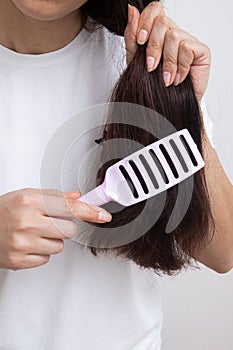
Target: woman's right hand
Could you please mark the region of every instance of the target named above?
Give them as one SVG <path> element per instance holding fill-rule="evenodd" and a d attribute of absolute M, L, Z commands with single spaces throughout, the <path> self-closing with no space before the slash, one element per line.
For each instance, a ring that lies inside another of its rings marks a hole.
<path fill-rule="evenodd" d="M 98 223 L 102 223 L 111 221 L 111 215 L 101 208 L 77 201 L 80 193 L 66 195 L 58 190 L 24 189 L 12 192 L 0 196 L 0 268 L 15 270 L 38 267 L 47 263 L 52 255 L 62 252 L 64 245 L 64 239 L 69 239 L 75 236 L 77 230 L 77 226 L 73 221 L 68 219 L 78 219 Z"/>

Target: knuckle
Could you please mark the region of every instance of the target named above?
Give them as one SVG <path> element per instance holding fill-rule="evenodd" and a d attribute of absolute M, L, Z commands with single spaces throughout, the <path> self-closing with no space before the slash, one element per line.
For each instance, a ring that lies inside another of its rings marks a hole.
<path fill-rule="evenodd" d="M 42 201 L 42 197 L 41 193 L 37 192 L 39 193 L 35 193 L 31 196 L 30 201 L 31 205 L 36 205 L 37 207 L 39 203 L 40 205 Z"/>
<path fill-rule="evenodd" d="M 182 71 L 186 71 L 190 69 L 190 67 L 188 63 L 182 61 L 180 62 L 179 63 L 179 70 Z"/>
<path fill-rule="evenodd" d="M 36 195 L 35 194 L 31 194 L 33 193 L 27 189 L 28 190 L 25 190 L 23 194 L 20 197 L 18 202 L 19 202 L 20 207 L 29 207 L 33 205 L 34 204 Z"/>
<path fill-rule="evenodd" d="M 152 1 L 145 9 L 142 13 L 142 16 L 143 20 L 141 24 L 143 28 L 148 29 L 149 26 L 149 29 L 151 25 L 155 20 L 155 18 L 159 16 L 162 13 L 164 13 L 163 8 L 160 2 L 156 1 Z"/>
<path fill-rule="evenodd" d="M 27 222 L 24 216 L 23 215 L 19 216 L 19 215 L 15 217 L 15 221 L 14 226 L 17 232 L 18 231 L 23 232 L 27 230 L 28 227 Z"/>
<path fill-rule="evenodd" d="M 165 58 L 163 64 L 164 68 L 167 67 L 172 68 L 176 68 L 177 66 L 177 61 L 176 59 L 172 57 L 167 57 L 169 58 Z"/>
<path fill-rule="evenodd" d="M 20 243 L 19 235 L 16 233 L 14 233 L 14 235 L 13 233 L 9 239 L 9 243 L 10 249 L 14 251 L 18 251 L 21 244 Z"/>
<path fill-rule="evenodd" d="M 170 20 L 167 16 L 161 15 L 157 17 L 156 22 L 157 22 L 162 25 L 166 27 L 169 27 L 170 23 Z"/>
<path fill-rule="evenodd" d="M 19 236 L 18 237 L 16 241 L 16 243 L 17 247 L 14 249 L 17 249 L 17 251 L 24 252 L 30 251 L 30 242 L 26 239 Z"/>
<path fill-rule="evenodd" d="M 146 19 L 145 24 L 145 28 L 149 27 L 148 26 L 148 22 L 150 24 L 154 22 L 155 18 L 154 14 L 151 12 L 149 12 Z"/>
<path fill-rule="evenodd" d="M 170 29 L 166 34 L 166 36 L 167 40 L 172 41 L 178 41 L 180 37 L 180 32 L 178 30 L 174 29 Z"/>
<path fill-rule="evenodd" d="M 190 48 L 190 46 L 188 42 L 186 41 L 182 41 L 180 44 L 180 48 L 184 50 L 189 50 Z"/>
<path fill-rule="evenodd" d="M 147 47 L 148 51 L 156 51 L 161 50 L 161 47 L 159 43 L 154 41 L 149 41 Z"/>
<path fill-rule="evenodd" d="M 152 1 L 148 6 L 149 7 L 153 7 L 151 6 L 156 7 L 159 9 L 162 9 L 162 6 L 160 2 L 156 1 Z"/>

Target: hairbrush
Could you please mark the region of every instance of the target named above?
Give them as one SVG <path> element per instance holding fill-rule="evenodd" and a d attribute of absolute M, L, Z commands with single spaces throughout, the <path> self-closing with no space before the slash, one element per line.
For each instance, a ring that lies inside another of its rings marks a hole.
<path fill-rule="evenodd" d="M 205 163 L 192 137 L 187 129 L 182 129 L 151 144 L 135 152 L 114 164 L 107 169 L 103 183 L 81 197 L 77 200 L 84 202 L 100 206 L 109 202 L 114 201 L 124 206 L 130 206 L 150 198 L 170 188 L 186 179 L 204 167 Z"/>

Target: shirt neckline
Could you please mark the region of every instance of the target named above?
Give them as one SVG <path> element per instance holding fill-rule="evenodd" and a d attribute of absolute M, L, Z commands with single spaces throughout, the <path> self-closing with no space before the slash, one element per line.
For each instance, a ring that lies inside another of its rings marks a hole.
<path fill-rule="evenodd" d="M 90 36 L 91 36 L 92 32 L 88 31 L 84 26 L 78 34 L 72 41 L 62 48 L 48 53 L 40 54 L 27 54 L 19 53 L 3 46 L 4 45 L 0 45 L 0 59 L 14 64 L 26 67 L 42 67 L 54 65 L 58 63 L 65 58 L 70 55 L 74 55 L 74 50 L 79 50 L 86 43 Z"/>

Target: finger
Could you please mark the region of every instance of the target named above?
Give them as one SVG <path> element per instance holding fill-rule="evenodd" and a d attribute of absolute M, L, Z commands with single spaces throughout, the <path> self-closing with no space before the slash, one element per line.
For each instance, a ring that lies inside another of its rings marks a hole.
<path fill-rule="evenodd" d="M 76 200 L 68 198 L 62 197 L 56 197 L 44 195 L 43 198 L 42 209 L 41 207 L 42 214 L 46 216 L 59 218 L 78 219 L 98 223 L 111 221 L 111 215 L 105 210 L 101 208 L 100 212 L 91 207 L 89 204 Z"/>
<path fill-rule="evenodd" d="M 179 48 L 178 59 L 177 74 L 177 75 L 175 79 L 174 84 L 177 85 L 183 82 L 186 78 L 191 69 L 191 66 L 197 66 L 199 65 L 203 67 L 206 66 L 204 65 L 209 66 L 210 64 L 210 50 L 205 44 L 198 41 L 188 40 L 184 40 L 180 43 Z"/>
<path fill-rule="evenodd" d="M 177 71 L 179 47 L 181 41 L 187 38 L 188 40 L 190 37 L 190 35 L 182 30 L 178 29 L 173 29 L 173 28 L 166 32 L 163 51 L 163 67 L 162 67 L 165 86 L 170 86 L 174 81 L 176 77 Z"/>
<path fill-rule="evenodd" d="M 179 48 L 179 44 L 181 39 L 181 35 L 180 31 L 172 29 L 173 30 L 169 30 L 166 34 L 164 46 L 163 57 L 163 68 L 162 66 L 164 82 L 166 87 L 170 85 L 171 85 L 175 78 L 177 70 L 177 63 Z"/>
<path fill-rule="evenodd" d="M 50 256 L 48 255 L 44 255 L 28 254 L 25 258 L 25 262 L 22 264 L 21 269 L 26 269 L 38 267 L 43 265 L 49 262 L 50 258 Z"/>
<path fill-rule="evenodd" d="M 180 43 L 178 57 L 177 71 L 174 83 L 175 86 L 179 85 L 182 81 L 184 81 L 187 76 L 189 72 L 194 59 L 194 53 L 188 40 L 185 40 Z"/>
<path fill-rule="evenodd" d="M 159 2 L 155 1 L 153 1 L 143 10 L 140 16 L 140 18 L 137 33 L 137 42 L 139 45 L 143 45 L 148 39 L 152 30 L 154 21 L 156 17 L 161 15 L 165 15 L 165 13 L 162 6 Z"/>
<path fill-rule="evenodd" d="M 75 201 L 71 200 L 68 205 L 72 208 L 73 216 L 73 217 L 85 221 L 98 223 L 109 222 L 112 220 L 112 215 L 102 208 L 89 204 L 79 201 Z"/>
<path fill-rule="evenodd" d="M 164 45 L 165 35 L 167 31 L 169 31 L 170 28 L 172 24 L 169 18 L 165 16 L 158 16 L 154 21 L 153 28 L 152 28 L 148 42 L 147 49 L 147 68 L 149 72 L 153 71 L 158 65 L 161 59 L 163 49 Z"/>
<path fill-rule="evenodd" d="M 59 219 L 60 218 L 50 217 L 42 217 L 40 221 L 37 226 L 37 230 L 36 232 L 40 237 L 52 239 L 69 239 L 74 237 L 77 233 L 77 224 L 71 220 Z"/>
<path fill-rule="evenodd" d="M 124 33 L 125 42 L 126 44 L 127 60 L 127 64 L 131 63 L 130 62 L 133 58 L 136 52 L 137 48 L 137 43 L 136 38 L 137 30 L 139 22 L 140 14 L 136 7 L 129 5 L 128 8 L 128 23 Z"/>
<path fill-rule="evenodd" d="M 40 255 L 46 256 L 53 255 L 61 253 L 64 248 L 64 241 L 60 239 L 55 239 L 39 238 L 35 243 L 30 249 L 30 254 Z"/>
<path fill-rule="evenodd" d="M 36 267 L 41 266 L 49 262 L 50 258 L 50 256 L 49 255 L 23 254 L 25 255 L 19 254 L 15 254 L 14 257 L 13 262 L 10 263 L 10 268 L 14 270 L 27 269 Z"/>
<path fill-rule="evenodd" d="M 83 202 L 77 200 L 66 198 L 48 196 L 44 195 L 43 198 L 43 205 L 42 214 L 51 217 L 77 219 L 98 223 L 107 222 L 111 221 L 111 216 L 108 212 L 101 208 L 100 212 L 96 210 L 89 205 Z"/>

